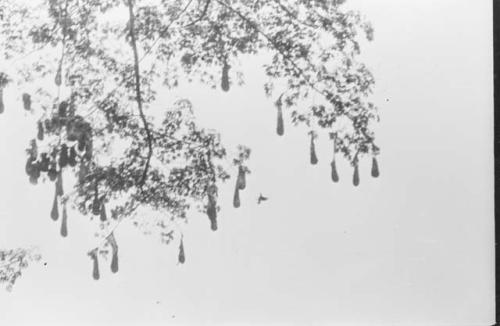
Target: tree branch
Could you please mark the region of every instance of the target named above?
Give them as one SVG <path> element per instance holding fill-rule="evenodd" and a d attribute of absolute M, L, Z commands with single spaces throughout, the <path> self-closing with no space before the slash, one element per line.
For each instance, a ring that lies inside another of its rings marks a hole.
<path fill-rule="evenodd" d="M 141 189 L 146 179 L 153 151 L 152 144 L 153 140 L 151 134 L 146 118 L 143 111 L 141 92 L 140 83 L 140 78 L 139 59 L 136 40 L 135 31 L 135 23 L 133 5 L 133 0 L 128 0 L 129 18 L 129 24 L 131 41 L 131 45 L 133 50 L 134 58 L 135 86 L 136 95 L 136 99 L 138 106 L 140 116 L 143 123 L 146 134 L 146 139 L 148 146 L 148 154 L 145 165 L 142 177 L 139 186 Z"/>
<path fill-rule="evenodd" d="M 158 43 L 174 22 L 176 22 L 187 10 L 193 0 L 190 0 L 177 16 L 163 29 L 160 32 L 159 36 L 145 52 L 142 57 L 138 61 L 138 63 L 142 62 L 152 51 L 153 49 Z M 94 105 L 95 108 L 90 111 L 85 117 L 92 115 L 99 107 L 103 103 L 111 97 L 119 88 L 121 86 L 131 78 L 135 76 L 129 76 L 124 78 L 118 83 L 116 87 L 109 92 L 104 98 Z M 135 37 L 135 33 L 134 36 L 134 43 L 137 44 Z M 128 27 L 130 33 L 130 23 Z M 133 10 L 133 5 L 132 8 Z"/>
<path fill-rule="evenodd" d="M 191 4 L 193 0 L 190 0 L 177 16 L 161 31 L 159 36 L 153 43 L 145 52 L 138 62 L 142 62 L 152 51 L 153 49 L 158 43 L 164 35 L 175 22 L 186 12 L 188 8 Z M 99 103 L 95 104 L 95 108 L 90 111 L 85 117 L 92 115 L 97 110 L 99 106 L 112 96 L 118 89 L 121 86 L 131 78 L 134 76 L 128 76 L 130 77 L 123 78 L 114 89 L 111 90 Z M 136 45 L 135 34 L 134 36 L 134 42 Z M 208 8 L 208 3 L 206 7 Z M 128 28 L 130 29 L 130 25 Z M 212 0 L 207 0 L 210 1 Z"/>

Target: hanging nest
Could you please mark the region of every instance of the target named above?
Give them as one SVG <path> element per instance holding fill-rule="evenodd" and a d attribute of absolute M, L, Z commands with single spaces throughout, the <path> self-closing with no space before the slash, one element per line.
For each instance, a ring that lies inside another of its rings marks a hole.
<path fill-rule="evenodd" d="M 0 73 L 0 114 L 2 114 L 4 112 L 5 108 L 3 95 L 3 91 L 10 81 L 8 76 L 5 73 L 1 72 Z"/>
<path fill-rule="evenodd" d="M 318 159 L 316 154 L 315 143 L 315 139 L 317 136 L 315 132 L 311 130 L 310 134 L 311 138 L 310 139 L 310 162 L 312 165 L 316 165 L 318 163 Z"/>
<path fill-rule="evenodd" d="M 38 152 L 37 144 L 35 139 L 34 139 L 29 143 L 31 144 L 29 149 L 27 150 L 28 156 L 25 167 L 25 171 L 28 176 L 29 176 L 29 180 L 31 184 L 35 185 L 38 183 L 38 179 L 40 176 L 41 172 L 40 168 L 40 164 L 37 160 Z"/>
<path fill-rule="evenodd" d="M 117 273 L 119 269 L 118 258 L 118 246 L 116 240 L 114 236 L 114 232 L 112 232 L 107 238 L 107 240 L 110 245 L 112 249 L 112 253 L 111 270 L 113 273 Z"/>
<path fill-rule="evenodd" d="M 37 134 L 37 139 L 41 141 L 43 141 L 44 137 L 44 131 L 43 124 L 40 120 L 37 124 L 38 131 Z"/>
<path fill-rule="evenodd" d="M 111 269 L 112 273 L 117 273 L 119 269 L 118 257 L 118 253 L 117 249 L 115 250 L 113 250 L 112 254 Z"/>
<path fill-rule="evenodd" d="M 77 155 L 76 150 L 74 146 L 73 146 L 69 148 L 68 163 L 71 167 L 75 167 L 77 164 Z"/>
<path fill-rule="evenodd" d="M 52 161 L 49 166 L 48 173 L 47 171 L 48 175 L 50 181 L 55 181 L 57 178 L 58 177 L 57 164 L 55 161 Z"/>
<path fill-rule="evenodd" d="M 36 162 L 36 158 L 35 158 L 30 155 L 29 155 L 26 162 L 25 169 L 26 174 L 29 176 L 31 175 L 34 164 Z"/>
<path fill-rule="evenodd" d="M 36 139 L 32 139 L 30 142 L 30 148 L 28 150 L 28 154 L 35 160 L 38 155 L 38 148 L 37 144 Z"/>
<path fill-rule="evenodd" d="M 229 91 L 230 87 L 229 80 L 229 71 L 230 67 L 226 60 L 225 59 L 223 65 L 222 69 L 221 88 L 222 90 L 226 92 Z"/>
<path fill-rule="evenodd" d="M 54 80 L 55 85 L 59 87 L 62 83 L 62 64 L 60 63 L 57 70 Z"/>
<path fill-rule="evenodd" d="M 94 280 L 99 280 L 100 276 L 98 258 L 98 250 L 97 248 L 88 253 L 93 262 L 93 265 L 92 276 Z"/>
<path fill-rule="evenodd" d="M 64 118 L 67 116 L 67 110 L 69 106 L 69 105 L 67 101 L 61 101 L 58 107 L 58 113 L 59 117 Z"/>
<path fill-rule="evenodd" d="M 93 215 L 96 216 L 101 215 L 101 209 L 102 205 L 100 199 L 99 201 L 98 193 L 97 189 L 92 203 L 92 207 L 91 210 Z"/>
<path fill-rule="evenodd" d="M 23 93 L 22 98 L 24 110 L 30 111 L 31 109 L 31 98 L 30 94 L 26 93 Z"/>
<path fill-rule="evenodd" d="M 85 136 L 80 136 L 78 139 L 78 143 L 77 145 L 78 151 L 83 152 L 85 150 L 86 144 L 86 140 Z"/>
<path fill-rule="evenodd" d="M 87 163 L 82 160 L 81 161 L 79 166 L 78 177 L 79 183 L 83 183 L 84 181 L 84 180 L 88 174 L 88 172 L 89 172 Z"/>
<path fill-rule="evenodd" d="M 75 92 L 72 92 L 70 96 L 68 112 L 68 116 L 69 118 L 73 118 L 75 117 L 76 109 L 76 105 L 75 103 L 77 95 Z"/>
<path fill-rule="evenodd" d="M 207 209 L 207 214 L 209 218 L 211 225 L 211 229 L 212 231 L 216 231 L 218 229 L 217 222 L 217 214 L 216 205 L 211 203 L 209 203 Z"/>
<path fill-rule="evenodd" d="M 206 212 L 209 219 L 211 223 L 211 230 L 216 231 L 218 227 L 217 224 L 217 194 L 218 190 L 216 185 L 212 183 L 207 189 L 207 191 L 208 203 Z"/>
<path fill-rule="evenodd" d="M 88 139 L 85 144 L 85 148 L 84 159 L 89 161 L 92 159 L 93 151 L 93 143 L 91 139 Z"/>
<path fill-rule="evenodd" d="M 61 169 L 58 173 L 55 185 L 56 192 L 56 196 L 60 196 L 64 195 L 63 184 L 62 171 Z"/>
<path fill-rule="evenodd" d="M 275 105 L 277 109 L 277 125 L 276 130 L 278 135 L 280 136 L 284 135 L 284 124 L 282 108 L 282 100 L 281 102 L 282 95 L 281 95 L 276 102 Z"/>
<path fill-rule="evenodd" d="M 51 216 L 52 220 L 57 221 L 59 217 L 58 202 L 58 197 L 56 192 L 53 199 L 53 203 L 50 216 Z"/>
<path fill-rule="evenodd" d="M 40 165 L 36 160 L 37 159 L 30 156 L 29 156 L 26 163 L 25 170 L 25 171 L 29 177 L 29 180 L 31 184 L 36 185 L 41 174 Z"/>
<path fill-rule="evenodd" d="M 236 184 L 234 192 L 233 201 L 233 207 L 238 208 L 240 207 L 240 202 L 239 189 L 238 184 Z"/>
<path fill-rule="evenodd" d="M 181 237 L 179 248 L 178 261 L 180 264 L 184 264 L 185 262 L 185 255 L 183 242 L 183 238 Z"/>
<path fill-rule="evenodd" d="M 332 160 L 331 165 L 331 178 L 333 182 L 337 182 L 339 181 L 339 177 L 336 166 L 336 161 L 334 160 Z"/>
<path fill-rule="evenodd" d="M 380 174 L 379 171 L 378 161 L 377 161 L 376 157 L 374 157 L 372 158 L 372 162 L 371 173 L 372 177 L 377 178 L 378 178 Z"/>
<path fill-rule="evenodd" d="M 104 202 L 103 202 L 100 209 L 100 220 L 103 222 L 105 222 L 107 219 L 106 209 L 105 206 Z"/>
<path fill-rule="evenodd" d="M 4 112 L 5 108 L 3 96 L 3 87 L 4 86 L 0 85 L 0 114 L 2 114 Z"/>
<path fill-rule="evenodd" d="M 356 162 L 354 166 L 353 180 L 353 184 L 354 186 L 358 186 L 360 182 L 360 178 L 359 173 L 358 163 Z"/>
<path fill-rule="evenodd" d="M 64 203 L 63 206 L 62 219 L 61 224 L 60 233 L 62 237 L 67 237 L 68 233 L 67 224 L 67 217 L 68 219 L 67 212 L 66 203 Z"/>
<path fill-rule="evenodd" d="M 29 176 L 29 180 L 32 185 L 36 185 L 38 184 L 38 180 L 40 176 L 40 170 L 36 167 L 33 168 L 33 173 Z"/>
<path fill-rule="evenodd" d="M 40 156 L 40 162 L 39 167 L 41 172 L 48 172 L 50 163 L 50 160 L 47 154 L 48 153 L 42 153 Z"/>
<path fill-rule="evenodd" d="M 239 165 L 238 175 L 237 182 L 237 186 L 240 190 L 244 190 L 246 187 L 246 173 L 245 168 L 241 165 Z"/>
<path fill-rule="evenodd" d="M 336 151 L 337 153 L 336 145 L 336 141 L 337 135 L 335 132 L 331 132 L 330 135 L 330 139 L 332 140 L 333 144 L 333 152 L 331 166 L 331 178 L 333 182 L 338 182 L 339 180 L 339 176 L 337 171 L 336 162 Z"/>

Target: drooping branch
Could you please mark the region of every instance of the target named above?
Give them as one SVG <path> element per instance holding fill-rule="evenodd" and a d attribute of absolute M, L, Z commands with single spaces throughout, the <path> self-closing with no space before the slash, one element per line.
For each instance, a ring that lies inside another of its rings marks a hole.
<path fill-rule="evenodd" d="M 140 85 L 141 81 L 139 65 L 139 59 L 137 46 L 135 32 L 135 20 L 134 15 L 133 0 L 128 0 L 129 18 L 129 24 L 131 45 L 133 50 L 134 60 L 135 86 L 136 95 L 136 99 L 138 106 L 139 113 L 146 133 L 146 139 L 148 146 L 148 153 L 142 176 L 139 186 L 141 189 L 146 179 L 153 151 L 152 145 L 153 139 L 145 116 L 143 110 L 141 91 Z"/>

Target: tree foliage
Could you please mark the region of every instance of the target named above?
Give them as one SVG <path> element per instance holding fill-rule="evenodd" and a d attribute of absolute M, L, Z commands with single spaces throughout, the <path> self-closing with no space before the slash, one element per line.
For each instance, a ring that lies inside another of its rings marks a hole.
<path fill-rule="evenodd" d="M 239 191 L 245 189 L 250 149 L 240 145 L 232 156 L 216 131 L 206 130 L 198 125 L 189 98 L 179 100 L 156 111 L 158 94 L 186 83 L 200 81 L 209 87 L 226 91 L 243 81 L 244 75 L 237 69 L 246 55 L 258 55 L 269 58 L 263 68 L 268 78 L 263 86 L 267 95 L 273 99 L 277 112 L 277 135 L 285 134 L 284 114 L 289 116 L 293 124 L 307 126 L 310 138 L 311 164 L 318 163 L 314 140 L 322 133 L 329 135 L 333 142 L 332 181 L 339 181 L 334 156 L 339 152 L 354 167 L 353 184 L 359 184 L 358 163 L 363 156 L 371 156 L 374 163 L 371 175 L 378 176 L 377 154 L 373 124 L 378 120 L 377 109 L 368 99 L 374 83 L 373 75 L 359 59 L 360 45 L 364 39 L 373 40 L 373 30 L 358 12 L 345 8 L 344 1 L 327 0 L 38 0 L 29 1 L 1 0 L 0 59 L 8 63 L 0 73 L 0 96 L 13 84 L 26 91 L 21 100 L 23 108 L 38 118 L 27 153 L 26 171 L 32 184 L 47 180 L 56 183 L 51 217 L 57 221 L 62 206 L 61 236 L 68 235 L 66 204 L 71 204 L 85 215 L 99 217 L 106 243 L 113 249 L 113 271 L 117 271 L 117 247 L 113 232 L 122 220 L 135 216 L 138 210 L 157 213 L 146 223 L 167 243 L 174 238 L 176 220 L 184 220 L 193 207 L 208 216 L 212 230 L 217 230 L 219 184 L 237 174 L 233 205 L 240 207 Z M 98 257 L 107 251 L 103 245 L 88 253 L 94 263 L 94 278 L 99 278 Z M 63 190 L 63 176 L 75 176 L 75 186 L 69 193 Z M 184 262 L 184 244 L 181 242 L 179 260 Z M 0 100 L 0 113 L 8 109 Z M 144 227 L 144 221 L 133 223 Z"/>
<path fill-rule="evenodd" d="M 31 248 L 27 249 L 21 248 L 6 250 L 0 250 L 0 284 L 5 283 L 5 286 L 8 291 L 11 291 L 14 285 L 17 280 L 22 274 L 23 270 L 28 267 L 29 263 L 34 261 L 38 261 L 42 258 L 35 249 Z"/>

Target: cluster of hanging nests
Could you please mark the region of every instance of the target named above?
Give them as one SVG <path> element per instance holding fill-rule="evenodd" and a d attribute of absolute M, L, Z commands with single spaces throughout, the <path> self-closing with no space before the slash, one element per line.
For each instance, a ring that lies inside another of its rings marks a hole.
<path fill-rule="evenodd" d="M 64 194 L 62 175 L 63 169 L 67 167 L 74 167 L 80 162 L 79 177 L 80 181 L 88 174 L 88 164 L 93 156 L 92 147 L 91 126 L 83 117 L 75 115 L 71 102 L 62 101 L 57 108 L 56 114 L 50 119 L 38 122 L 38 129 L 37 138 L 31 141 L 31 146 L 28 150 L 28 156 L 25 169 L 31 183 L 36 185 L 41 174 L 45 173 L 50 181 L 55 182 L 55 191 L 54 200 L 51 211 L 51 218 L 56 221 L 59 219 L 59 200 L 63 207 L 60 233 L 64 237 L 68 235 L 66 201 L 61 199 Z M 61 128 L 66 128 L 66 142 L 59 140 L 59 145 L 54 148 L 51 153 L 44 152 L 38 153 L 37 139 L 43 141 L 45 133 L 57 134 Z M 214 183 L 207 189 L 208 203 L 206 211 L 213 231 L 217 230 L 217 187 Z M 239 191 L 246 189 L 246 178 L 247 168 L 240 163 L 233 198 L 233 205 L 236 209 L 241 206 Z M 97 188 L 91 207 L 92 214 L 100 217 L 101 222 L 107 220 L 106 210 L 103 198 L 99 197 Z M 112 250 L 111 270 L 114 274 L 118 271 L 118 248 L 113 231 L 106 239 Z M 339 176 L 337 170 L 335 156 L 337 152 L 336 145 L 336 133 L 330 133 L 330 138 L 333 142 L 333 158 L 331 164 L 331 178 L 333 182 L 339 182 Z M 99 248 L 95 248 L 88 253 L 93 262 L 93 278 L 97 280 L 100 278 L 99 265 Z M 315 146 L 316 132 L 310 131 L 310 163 L 315 166 L 318 162 Z M 284 123 L 281 105 L 277 105 L 277 124 L 276 131 L 279 136 L 284 135 Z M 229 82 L 228 73 L 230 66 L 225 62 L 222 72 L 221 88 L 225 91 L 229 91 Z M 0 73 L 0 113 L 4 112 L 3 89 L 8 82 L 7 76 Z M 375 178 L 380 176 L 377 158 L 373 156 L 372 161 L 371 176 Z M 358 163 L 355 162 L 352 181 L 354 186 L 358 186 L 360 182 Z M 181 237 L 178 256 L 178 263 L 183 264 L 185 260 L 183 237 Z M 31 96 L 25 92 L 22 96 L 24 110 L 31 110 Z M 260 194 L 259 201 L 267 199 Z"/>
<path fill-rule="evenodd" d="M 331 177 L 332 181 L 336 183 L 339 182 L 339 176 L 337 170 L 335 157 L 337 152 L 336 144 L 336 140 L 337 134 L 333 132 L 330 134 L 330 138 L 333 142 L 333 158 L 331 164 Z M 310 163 L 315 166 L 318 162 L 315 146 L 315 139 L 317 138 L 317 134 L 313 131 L 309 132 L 310 136 Z M 282 107 L 280 103 L 276 103 L 277 111 L 277 124 L 276 131 L 279 136 L 284 136 L 284 125 Z M 379 169 L 377 158 L 374 155 L 372 158 L 371 177 L 378 178 L 380 174 Z M 357 160 L 354 165 L 354 169 L 352 181 L 354 186 L 358 186 L 360 182 L 359 169 Z"/>

